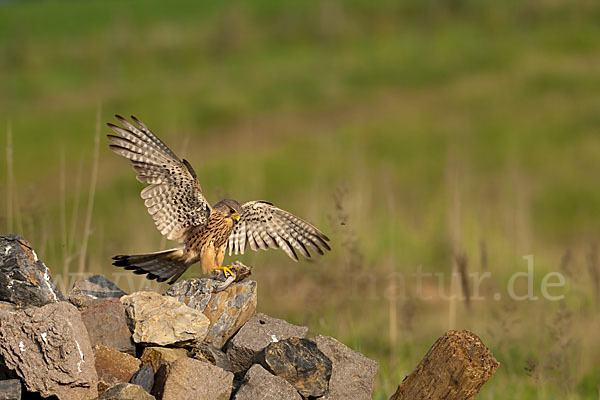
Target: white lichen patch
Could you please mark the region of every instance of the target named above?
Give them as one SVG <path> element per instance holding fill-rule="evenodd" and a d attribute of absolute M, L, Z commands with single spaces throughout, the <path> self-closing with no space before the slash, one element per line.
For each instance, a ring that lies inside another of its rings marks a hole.
<path fill-rule="evenodd" d="M 272 334 L 271 337 L 273 343 L 277 343 L 279 341 L 276 336 L 277 335 Z"/>
<path fill-rule="evenodd" d="M 42 263 L 45 269 L 44 276 L 44 280 L 49 290 L 52 297 L 52 301 L 56 302 L 58 300 L 57 296 L 52 287 L 48 267 L 44 264 Z M 37 257 L 36 255 L 36 259 L 37 261 Z"/>
<path fill-rule="evenodd" d="M 84 355 L 79 344 L 77 340 L 75 340 L 76 345 L 80 356 L 80 360 L 77 364 L 78 372 L 81 373 L 82 371 L 81 365 L 85 362 L 84 359 Z"/>
<path fill-rule="evenodd" d="M 31 250 L 34 256 L 34 262 L 37 262 L 38 261 L 38 257 L 36 253 L 32 248 Z"/>
<path fill-rule="evenodd" d="M 45 344 L 48 344 L 47 336 L 47 332 L 42 332 L 44 333 L 41 333 L 42 340 L 43 340 Z"/>
<path fill-rule="evenodd" d="M 19 344 L 19 348 L 21 352 L 24 352 L 25 351 L 25 347 L 23 341 L 20 341 Z"/>
<path fill-rule="evenodd" d="M 7 246 L 5 249 L 4 254 L 5 256 L 8 255 L 12 247 L 11 246 Z"/>

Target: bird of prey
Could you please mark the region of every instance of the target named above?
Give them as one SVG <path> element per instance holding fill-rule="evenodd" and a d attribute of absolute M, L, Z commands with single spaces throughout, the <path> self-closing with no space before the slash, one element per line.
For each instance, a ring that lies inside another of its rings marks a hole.
<path fill-rule="evenodd" d="M 169 239 L 181 242 L 177 247 L 159 252 L 134 255 L 116 255 L 112 264 L 161 282 L 168 280 L 171 285 L 194 263 L 200 262 L 203 273 L 207 274 L 214 270 L 221 270 L 225 276 L 233 275 L 230 268 L 222 265 L 227 246 L 231 257 L 232 252 L 244 254 L 248 244 L 252 250 L 275 248 L 281 248 L 293 261 L 298 261 L 297 251 L 307 258 L 311 258 L 311 250 L 323 255 L 323 249 L 330 250 L 329 238 L 310 223 L 265 201 L 249 201 L 241 204 L 231 199 L 223 199 L 211 207 L 206 199 L 194 170 L 186 159 L 180 159 L 143 123 L 131 115 L 132 122 L 116 115 L 122 126 L 107 124 L 117 136 L 110 134 L 106 137 L 113 143 L 109 146 L 112 151 L 130 160 L 137 175 L 137 180 L 148 185 L 141 192 L 141 196 L 159 231 Z"/>

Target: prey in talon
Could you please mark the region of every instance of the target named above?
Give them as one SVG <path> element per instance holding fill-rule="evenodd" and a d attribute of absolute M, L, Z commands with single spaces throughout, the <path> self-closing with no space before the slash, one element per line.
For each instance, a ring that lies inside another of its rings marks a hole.
<path fill-rule="evenodd" d="M 141 192 L 141 196 L 159 231 L 170 240 L 175 240 L 181 244 L 177 247 L 159 252 L 131 255 L 118 255 L 113 258 L 113 265 L 131 270 L 136 274 L 145 274 L 147 278 L 171 284 L 177 281 L 190 266 L 199 262 L 204 274 L 219 271 L 230 282 L 237 280 L 234 266 L 222 266 L 227 248 L 230 254 L 243 254 L 248 246 L 253 250 L 273 248 L 281 248 L 293 261 L 298 261 L 297 251 L 306 258 L 311 258 L 311 252 L 323 253 L 330 249 L 328 237 L 310 223 L 265 201 L 248 201 L 243 203 L 230 199 L 224 199 L 211 206 L 205 197 L 194 170 L 188 161 L 179 158 L 143 123 L 132 116 L 130 121 L 117 115 L 121 127 L 111 123 L 107 124 L 116 135 L 106 135 L 113 144 L 109 146 L 112 151 L 130 160 L 137 175 L 137 180 L 147 185 Z"/>

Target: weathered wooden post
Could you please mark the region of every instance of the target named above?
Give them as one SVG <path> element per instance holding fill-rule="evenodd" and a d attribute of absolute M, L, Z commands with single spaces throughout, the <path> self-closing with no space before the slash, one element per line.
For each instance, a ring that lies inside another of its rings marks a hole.
<path fill-rule="evenodd" d="M 412 373 L 400 384 L 390 400 L 411 400 L 428 399 L 461 400 L 472 399 L 489 379 L 493 376 L 499 364 L 478 336 L 469 331 L 458 331 L 450 330 L 436 341 Z"/>

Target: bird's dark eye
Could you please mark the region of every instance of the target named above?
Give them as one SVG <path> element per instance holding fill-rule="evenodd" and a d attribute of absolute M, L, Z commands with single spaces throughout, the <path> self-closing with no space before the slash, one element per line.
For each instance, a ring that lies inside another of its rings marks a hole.
<path fill-rule="evenodd" d="M 234 214 L 235 212 L 235 210 L 231 209 L 230 210 L 230 214 Z"/>

